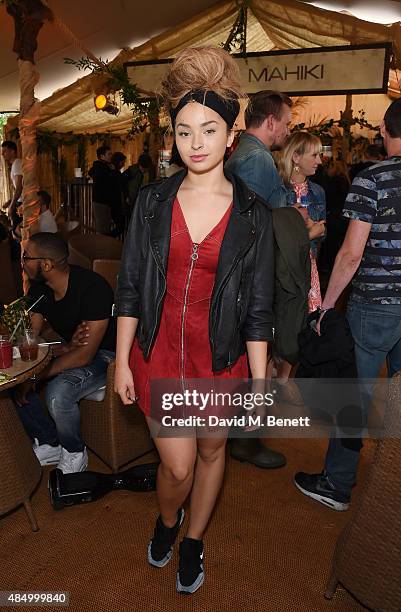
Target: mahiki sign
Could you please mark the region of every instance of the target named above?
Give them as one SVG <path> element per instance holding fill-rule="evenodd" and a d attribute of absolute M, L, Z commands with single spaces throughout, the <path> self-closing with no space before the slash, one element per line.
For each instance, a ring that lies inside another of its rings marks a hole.
<path fill-rule="evenodd" d="M 274 89 L 293 95 L 312 95 L 387 92 L 391 49 L 391 43 L 378 43 L 369 45 L 330 47 L 322 47 L 284 51 L 275 51 L 263 53 L 249 53 L 244 56 L 234 56 L 239 65 L 242 87 L 248 94 L 267 89 Z M 172 60 L 168 59 L 159 61 L 131 62 L 124 64 L 131 82 L 135 83 L 145 96 L 151 96 L 159 91 L 161 82 L 166 72 L 167 66 Z"/>

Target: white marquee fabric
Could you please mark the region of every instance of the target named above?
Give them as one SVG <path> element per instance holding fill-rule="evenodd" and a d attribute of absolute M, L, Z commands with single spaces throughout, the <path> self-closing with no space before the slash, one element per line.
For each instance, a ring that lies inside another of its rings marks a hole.
<path fill-rule="evenodd" d="M 382 25 L 361 20 L 352 16 L 325 10 L 294 0 L 249 0 L 247 46 L 247 51 L 267 51 L 273 49 L 285 49 L 392 41 L 396 64 L 401 67 L 401 24 Z M 119 115 L 113 116 L 94 110 L 93 98 L 101 83 L 98 77 L 87 75 L 43 101 L 39 128 L 61 132 L 91 133 L 108 131 L 121 134 L 128 129 L 131 121 L 131 111 L 123 107 Z M 209 9 L 135 48 L 121 51 L 113 63 L 173 57 L 183 47 L 211 44 L 219 44 L 225 41 L 232 26 L 238 9 L 237 2 L 229 0 L 215 4 Z"/>

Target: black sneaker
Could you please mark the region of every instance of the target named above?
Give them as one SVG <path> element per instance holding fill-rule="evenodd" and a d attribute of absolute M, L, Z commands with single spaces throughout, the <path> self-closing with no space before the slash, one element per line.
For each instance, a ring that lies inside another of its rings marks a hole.
<path fill-rule="evenodd" d="M 171 558 L 174 544 L 179 530 L 184 518 L 185 513 L 183 508 L 181 508 L 178 513 L 177 522 L 173 527 L 169 528 L 164 525 L 160 515 L 157 519 L 153 537 L 148 546 L 148 561 L 152 566 L 159 567 L 163 567 L 168 563 Z"/>
<path fill-rule="evenodd" d="M 350 495 L 340 492 L 333 487 L 325 473 L 317 474 L 310 474 L 299 472 L 294 476 L 294 483 L 301 492 L 328 507 L 337 511 L 344 511 L 348 510 L 350 503 Z"/>
<path fill-rule="evenodd" d="M 176 587 L 178 592 L 186 594 L 192 594 L 203 584 L 204 580 L 203 557 L 203 541 L 190 538 L 184 538 L 179 547 L 179 569 L 177 573 Z"/>

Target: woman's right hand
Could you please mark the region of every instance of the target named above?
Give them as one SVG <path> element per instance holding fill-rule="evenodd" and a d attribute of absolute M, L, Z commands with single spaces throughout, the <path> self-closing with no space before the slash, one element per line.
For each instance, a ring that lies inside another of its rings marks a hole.
<path fill-rule="evenodd" d="M 128 364 L 125 366 L 116 366 L 114 384 L 114 391 L 119 394 L 122 402 L 125 405 L 133 404 L 136 400 L 135 389 L 134 385 L 132 372 Z"/>

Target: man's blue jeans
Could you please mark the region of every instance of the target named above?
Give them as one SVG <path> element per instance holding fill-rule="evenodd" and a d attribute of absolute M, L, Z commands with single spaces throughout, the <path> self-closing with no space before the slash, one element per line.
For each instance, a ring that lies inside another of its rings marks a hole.
<path fill-rule="evenodd" d="M 14 394 L 12 396 L 14 400 L 17 412 L 27 434 L 31 438 L 32 442 L 37 439 L 39 444 L 49 444 L 55 447 L 58 443 L 58 437 L 56 427 L 54 421 L 49 417 L 45 408 L 43 405 L 39 396 L 35 391 L 30 391 L 27 395 L 27 404 L 19 405 L 15 400 Z"/>
<path fill-rule="evenodd" d="M 69 452 L 79 452 L 83 450 L 85 445 L 81 437 L 80 428 L 79 400 L 105 385 L 108 365 L 116 357 L 113 352 L 100 349 L 90 365 L 63 371 L 49 382 L 46 387 L 45 394 L 47 407 L 54 421 L 43 415 L 43 408 L 38 397 L 28 396 L 29 404 L 17 409 L 28 434 L 31 438 L 37 437 L 40 444 L 57 444 L 57 437 L 60 444 Z M 57 435 L 53 436 L 56 430 Z"/>
<path fill-rule="evenodd" d="M 355 343 L 355 353 L 358 375 L 358 379 L 377 379 L 383 364 L 387 359 L 388 372 L 390 377 L 401 369 L 401 304 L 393 304 L 389 305 L 369 303 L 357 301 L 351 298 L 347 310 L 347 317 Z M 331 437 L 326 457 L 325 468 L 329 480 L 335 488 L 344 493 L 349 494 L 356 480 L 356 476 L 359 459 L 359 452 L 343 447 L 340 439 Z M 367 417 L 367 409 L 370 398 L 369 390 L 365 386 L 362 395 L 362 407 Z"/>

